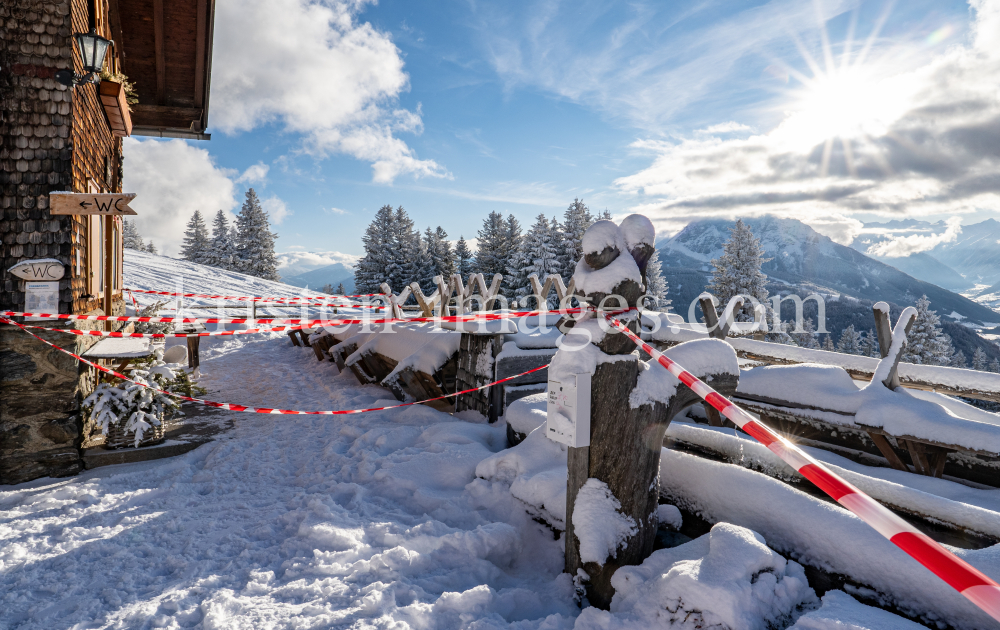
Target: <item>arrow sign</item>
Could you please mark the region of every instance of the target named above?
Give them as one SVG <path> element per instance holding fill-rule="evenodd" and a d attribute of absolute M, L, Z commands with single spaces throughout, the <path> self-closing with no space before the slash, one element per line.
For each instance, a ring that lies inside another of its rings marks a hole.
<path fill-rule="evenodd" d="M 133 193 L 112 193 L 102 194 L 84 193 L 54 192 L 49 195 L 50 200 L 49 209 L 51 215 L 107 215 L 111 216 L 134 215 L 138 214 L 127 204 L 137 196 Z"/>

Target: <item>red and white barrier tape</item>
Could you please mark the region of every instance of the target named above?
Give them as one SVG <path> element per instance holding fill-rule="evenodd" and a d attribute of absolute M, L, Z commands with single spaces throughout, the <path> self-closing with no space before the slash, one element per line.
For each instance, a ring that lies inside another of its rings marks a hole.
<path fill-rule="evenodd" d="M 223 403 L 191 397 L 164 390 L 142 383 L 137 382 L 114 370 L 101 366 L 50 342 L 29 331 L 24 325 L 0 316 L 0 323 L 6 323 L 15 325 L 31 336 L 63 353 L 73 357 L 79 361 L 102 372 L 172 397 L 216 408 L 240 412 L 267 414 L 298 415 L 344 415 L 386 410 L 437 401 L 480 390 L 518 378 L 547 368 L 548 364 L 488 384 L 425 400 L 381 407 L 346 410 L 331 410 L 307 411 L 252 407 L 230 403 Z"/>
<path fill-rule="evenodd" d="M 219 299 L 235 301 L 251 301 L 264 302 L 277 301 L 281 302 L 286 301 L 304 301 L 327 300 L 350 298 L 375 297 L 384 296 L 382 293 L 351 295 L 325 295 L 309 297 L 272 297 L 250 296 L 231 296 L 173 292 L 146 290 L 128 288 L 123 290 L 131 292 L 172 297 L 186 297 L 204 299 Z"/>
<path fill-rule="evenodd" d="M 672 360 L 646 343 L 614 317 L 608 316 L 608 321 L 719 412 L 761 443 L 844 507 L 853 513 L 996 620 L 1000 621 L 1000 585 L 977 569 L 955 555 L 839 476 L 794 444 L 758 421 Z"/>
<path fill-rule="evenodd" d="M 521 311 L 492 313 L 474 313 L 458 316 L 401 318 L 321 319 L 260 318 L 206 318 L 118 316 L 62 314 L 4 311 L 0 312 L 0 317 L 34 317 L 69 320 L 164 323 L 213 323 L 218 324 L 233 323 L 297 325 L 324 326 L 336 326 L 346 324 L 364 324 L 443 322 L 463 322 L 481 320 L 488 321 L 553 313 L 561 315 L 577 314 L 583 311 L 579 308 L 554 311 Z"/>
<path fill-rule="evenodd" d="M 243 330 L 221 331 L 211 331 L 184 333 L 130 333 L 119 331 L 83 330 L 68 328 L 50 328 L 41 326 L 24 324 L 24 328 L 59 332 L 81 336 L 92 336 L 116 338 L 147 338 L 154 339 L 195 337 L 228 336 L 264 333 L 271 332 L 287 332 L 312 328 L 312 325 L 301 325 L 277 326 L 266 328 L 252 328 Z M 4 318 L 0 318 L 4 322 L 9 321 Z"/>

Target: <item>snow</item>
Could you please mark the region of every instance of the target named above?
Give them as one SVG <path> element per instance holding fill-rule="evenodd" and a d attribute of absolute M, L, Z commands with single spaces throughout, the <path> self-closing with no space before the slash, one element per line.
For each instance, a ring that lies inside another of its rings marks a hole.
<path fill-rule="evenodd" d="M 833 590 L 823 595 L 821 607 L 802 616 L 789 630 L 925 630 L 923 626 L 883 610 L 861 604 L 843 591 Z"/>
<path fill-rule="evenodd" d="M 660 504 L 657 508 L 657 520 L 660 525 L 664 525 L 674 530 L 679 530 L 683 523 L 682 515 L 679 509 L 675 506 L 668 504 Z"/>
<path fill-rule="evenodd" d="M 740 374 L 736 353 L 730 345 L 723 341 L 715 339 L 700 339 L 679 344 L 662 353 L 679 364 L 694 375 L 703 378 L 709 375 L 728 374 L 736 376 Z M 654 402 L 668 403 L 670 399 L 675 393 L 680 381 L 655 361 L 642 364 L 637 384 L 630 397 L 630 405 L 634 408 Z"/>
<path fill-rule="evenodd" d="M 866 466 L 826 450 L 804 446 L 805 451 L 865 493 L 883 503 L 908 512 L 921 514 L 956 527 L 1000 538 L 1000 490 L 974 488 L 952 481 L 917 475 L 884 467 Z M 724 457 L 727 461 L 782 479 L 802 482 L 804 478 L 763 445 L 742 433 L 727 429 L 675 421 L 668 426 L 666 438 L 701 447 Z"/>
<path fill-rule="evenodd" d="M 906 335 L 906 328 L 908 323 L 917 316 L 917 310 L 912 307 L 907 307 L 902 313 L 898 322 L 891 335 L 891 344 L 884 357 L 880 360 L 871 381 L 880 383 L 888 379 L 893 366 L 896 365 L 899 357 L 907 340 Z"/>
<path fill-rule="evenodd" d="M 1000 453 L 1000 416 L 954 401 L 943 404 L 943 396 L 918 395 L 906 389 L 889 390 L 877 379 L 859 390 L 852 379 L 842 368 L 824 365 L 800 364 L 789 366 L 765 366 L 742 371 L 737 393 L 752 397 L 756 396 L 805 405 L 814 409 L 795 409 L 796 414 L 843 426 L 880 428 L 894 436 L 907 436 L 989 453 Z"/>
<path fill-rule="evenodd" d="M 631 214 L 624 219 L 619 227 L 625 241 L 626 247 L 630 251 L 636 246 L 642 244 L 653 245 L 655 240 L 655 229 L 651 221 L 646 216 L 639 214 Z"/>
<path fill-rule="evenodd" d="M 506 409 L 503 415 L 506 422 L 514 431 L 526 435 L 546 423 L 547 392 L 525 396 L 512 402 Z"/>
<path fill-rule="evenodd" d="M 607 355 L 590 341 L 599 342 L 606 333 L 601 324 L 596 318 L 577 323 L 561 340 L 559 347 L 548 368 L 548 379 L 556 381 L 568 380 L 573 375 L 585 373 L 594 374 L 598 365 L 605 363 L 638 359 L 637 353 L 622 355 Z"/>
<path fill-rule="evenodd" d="M 763 537 L 745 528 L 725 523 L 714 525 L 709 534 L 674 548 L 657 550 L 639 566 L 620 568 L 611 579 L 616 592 L 610 608 L 614 616 L 614 624 L 602 624 L 612 615 L 590 608 L 582 613 L 576 625 L 577 630 L 592 628 L 640 628 L 663 627 L 762 630 L 784 627 L 804 610 L 814 606 L 817 598 L 807 581 L 802 567 L 768 548 Z"/>
<path fill-rule="evenodd" d="M 378 353 L 399 362 L 409 359 L 415 369 L 431 374 L 459 349 L 461 334 L 436 328 L 433 323 L 416 323 L 394 325 L 391 331 L 383 331 L 371 335 L 367 341 L 344 361 L 350 365 L 366 353 Z"/>
<path fill-rule="evenodd" d="M 917 615 L 929 621 L 940 620 L 962 629 L 990 627 L 991 620 L 973 604 L 855 516 L 841 507 L 808 495 L 764 474 L 664 448 L 661 454 L 661 495 L 680 508 L 690 510 L 713 522 L 722 521 L 742 526 L 760 533 L 772 548 L 788 554 L 798 562 L 818 566 L 829 572 L 843 574 L 877 591 L 886 603 L 895 605 L 904 613 Z M 994 579 L 1000 576 L 1000 546 L 979 550 L 951 549 L 957 554 Z"/>
<path fill-rule="evenodd" d="M 575 535 L 579 540 L 581 562 L 586 563 L 596 563 L 601 566 L 607 558 L 617 558 L 617 549 L 627 547 L 626 539 L 636 534 L 638 530 L 634 519 L 619 512 L 621 505 L 606 483 L 594 478 L 589 478 L 580 489 L 576 498 L 572 519 Z"/>
<path fill-rule="evenodd" d="M 600 220 L 589 226 L 583 236 L 581 243 L 583 254 L 600 253 L 607 247 L 616 248 L 625 255 L 628 249 L 622 232 L 616 224 L 609 220 Z"/>
<path fill-rule="evenodd" d="M 150 338 L 134 338 L 106 337 L 101 339 L 87 350 L 83 355 L 90 359 L 111 358 L 139 358 L 149 356 L 153 351 L 154 346 Z"/>

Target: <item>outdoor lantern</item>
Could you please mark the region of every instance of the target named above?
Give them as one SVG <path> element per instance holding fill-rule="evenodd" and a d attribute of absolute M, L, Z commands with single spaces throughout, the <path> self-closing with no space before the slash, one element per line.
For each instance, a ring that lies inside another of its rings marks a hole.
<path fill-rule="evenodd" d="M 74 37 L 81 54 L 84 69 L 87 74 L 82 76 L 77 74 L 70 70 L 58 70 L 55 75 L 56 80 L 65 85 L 72 86 L 84 83 L 99 83 L 99 73 L 103 67 L 106 54 L 111 41 L 98 35 L 94 28 L 88 33 L 76 33 Z"/>
<path fill-rule="evenodd" d="M 89 33 L 79 33 L 75 34 L 75 38 L 82 57 L 84 70 L 88 73 L 99 73 L 103 67 L 105 58 L 110 41 L 97 35 L 95 29 L 91 29 Z"/>

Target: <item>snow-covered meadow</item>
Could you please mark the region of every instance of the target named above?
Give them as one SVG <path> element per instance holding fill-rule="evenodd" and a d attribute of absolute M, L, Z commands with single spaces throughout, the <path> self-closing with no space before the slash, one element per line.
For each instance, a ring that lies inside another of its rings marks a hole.
<path fill-rule="evenodd" d="M 609 612 L 580 605 L 572 576 L 562 573 L 564 543 L 557 527 L 565 516 L 565 449 L 536 431 L 515 449 L 506 449 L 506 431 L 467 411 L 458 417 L 418 405 L 358 415 L 308 416 L 233 414 L 234 428 L 218 440 L 177 458 L 94 469 L 76 477 L 0 487 L 0 628 L 494 628 L 541 629 L 681 628 L 912 629 L 921 626 L 888 612 L 866 607 L 839 590 L 818 597 L 789 551 L 740 524 L 780 537 L 818 518 L 832 529 L 824 546 L 822 532 L 802 532 L 804 556 L 838 572 L 863 559 L 871 581 L 885 578 L 879 562 L 912 573 L 904 579 L 913 612 L 926 613 L 914 599 L 943 597 L 942 619 L 956 627 L 980 627 L 976 610 L 956 594 L 935 590 L 933 576 L 893 555 L 895 549 L 846 512 L 746 469 L 678 454 L 664 458 L 663 481 L 686 507 L 722 518 L 709 535 L 654 553 L 644 564 L 615 574 L 617 595 Z M 297 409 L 348 409 L 397 404 L 385 388 L 365 384 L 277 334 L 202 339 L 202 383 L 209 391 L 205 398 L 248 405 Z M 250 295 L 302 295 L 301 290 L 131 251 L 126 260 L 126 286 L 172 290 L 184 274 L 184 290 Z M 837 564 L 827 556 L 852 535 L 862 546 Z M 993 575 L 992 550 L 983 550 L 974 561 Z M 664 506 L 662 520 L 676 525 L 681 513 Z M 799 510 L 799 515 L 779 513 L 774 505 Z M 754 496 L 772 500 L 753 509 Z"/>

